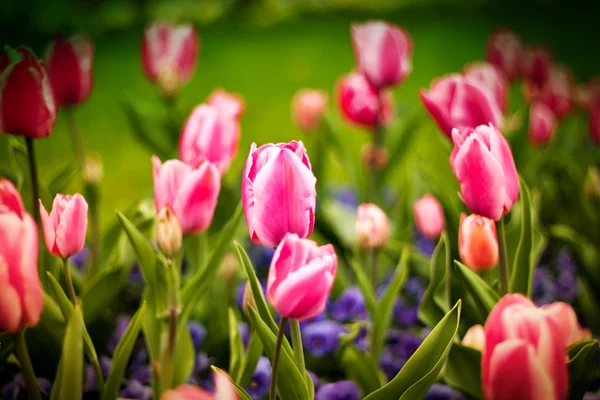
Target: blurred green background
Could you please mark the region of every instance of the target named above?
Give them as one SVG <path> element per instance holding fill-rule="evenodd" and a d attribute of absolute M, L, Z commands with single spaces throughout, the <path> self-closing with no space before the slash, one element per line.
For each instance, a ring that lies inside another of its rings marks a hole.
<path fill-rule="evenodd" d="M 526 43 L 541 43 L 551 47 L 557 60 L 570 66 L 579 82 L 600 71 L 597 18 L 600 14 L 598 5 L 579 1 L 563 2 L 541 1 L 536 2 L 430 1 L 422 0 L 398 1 L 317 1 L 233 1 L 80 1 L 7 0 L 0 2 L 0 44 L 14 46 L 22 44 L 31 46 L 40 56 L 53 35 L 82 31 L 91 36 L 96 45 L 94 90 L 89 100 L 76 110 L 76 120 L 83 137 L 85 152 L 98 152 L 104 163 L 102 225 L 114 222 L 114 209 L 126 209 L 134 201 L 152 194 L 151 152 L 135 141 L 122 107 L 126 98 L 152 112 L 162 111 L 160 93 L 143 76 L 140 63 L 140 39 L 144 25 L 156 18 L 195 22 L 200 36 L 201 48 L 194 77 L 183 90 L 177 104 L 182 120 L 193 106 L 202 102 L 213 89 L 221 87 L 244 96 L 248 108 L 242 120 L 242 136 L 238 155 L 225 179 L 237 183 L 249 144 L 305 139 L 290 120 L 290 100 L 297 89 L 304 87 L 321 88 L 331 93 L 338 77 L 354 67 L 349 31 L 351 23 L 372 19 L 383 19 L 403 26 L 412 36 L 414 44 L 413 71 L 405 83 L 394 90 L 400 116 L 411 110 L 422 109 L 417 90 L 427 86 L 436 76 L 459 70 L 468 62 L 482 59 L 488 35 L 494 27 L 507 26 L 518 32 Z M 51 138 L 36 141 L 42 178 L 48 180 L 74 158 L 64 112 L 60 112 Z M 435 150 L 444 142 L 430 120 L 425 126 L 412 134 L 417 135 L 410 158 L 447 163 L 447 153 Z M 344 137 L 357 153 L 369 134 L 341 122 Z M 340 166 L 330 169 L 331 178 L 341 182 L 347 179 Z M 0 135 L 0 161 L 7 162 L 6 135 Z M 339 119 L 333 95 L 330 104 L 333 114 Z M 519 107 L 518 101 L 512 101 L 511 110 Z M 76 184 L 69 191 L 81 190 Z"/>

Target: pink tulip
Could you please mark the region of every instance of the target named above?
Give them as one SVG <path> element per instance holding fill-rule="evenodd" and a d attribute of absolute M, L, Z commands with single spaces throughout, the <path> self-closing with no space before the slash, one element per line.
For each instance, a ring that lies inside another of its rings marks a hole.
<path fill-rule="evenodd" d="M 467 216 L 461 212 L 459 231 L 459 251 L 461 259 L 465 265 L 476 271 L 488 269 L 493 267 L 498 263 L 499 255 L 499 251 L 495 223 L 493 220 L 474 214 Z"/>
<path fill-rule="evenodd" d="M 266 144 L 258 148 L 253 142 L 246 164 L 242 180 L 242 202 L 250 236 L 253 242 L 269 247 L 276 247 L 288 232 L 296 234 L 303 238 L 309 237 L 313 230 L 316 201 L 316 179 L 313 174 L 309 160 L 302 142 L 293 141 L 288 143 Z"/>
<path fill-rule="evenodd" d="M 45 58 L 48 66 L 48 73 L 57 105 L 73 105 L 81 103 L 87 99 L 91 93 L 93 80 L 93 68 L 94 46 L 90 39 L 84 35 L 75 35 L 67 39 L 58 38 L 47 49 Z"/>
<path fill-rule="evenodd" d="M 172 209 L 179 222 L 183 233 L 199 233 L 205 231 L 211 224 L 214 214 L 220 189 L 220 177 L 216 166 L 209 162 L 204 162 L 195 168 L 190 166 L 179 160 L 168 160 L 163 165 L 157 156 L 152 156 L 153 169 L 154 191 L 156 210 L 160 211 L 165 205 Z"/>
<path fill-rule="evenodd" d="M 342 114 L 350 121 L 356 124 L 368 127 L 373 127 L 382 122 L 388 122 L 391 118 L 391 98 L 388 91 L 378 96 L 378 92 L 367 80 L 364 76 L 355 72 L 353 72 L 341 78 L 337 85 L 338 103 Z M 380 102 L 382 109 L 379 113 Z"/>
<path fill-rule="evenodd" d="M 507 106 L 508 84 L 501 70 L 493 64 L 484 62 L 480 62 L 469 64 L 464 70 L 463 75 L 480 82 L 484 86 L 488 88 L 492 93 L 502 113 L 506 111 Z"/>
<path fill-rule="evenodd" d="M 37 138 L 50 136 L 56 117 L 56 106 L 49 79 L 44 64 L 36 59 L 35 55 L 29 50 L 21 47 L 16 50 L 6 50 L 0 57 L 0 132 L 24 136 L 31 138 Z"/>
<path fill-rule="evenodd" d="M 507 80 L 512 81 L 519 77 L 520 73 L 520 66 L 522 49 L 522 45 L 518 36 L 512 31 L 504 29 L 500 29 L 493 32 L 490 36 L 488 44 L 486 57 L 487 61 L 497 66 L 504 74 Z"/>
<path fill-rule="evenodd" d="M 0 182 L 0 330 L 12 333 L 17 332 L 21 327 L 37 325 L 43 308 L 43 293 L 37 270 L 38 252 L 38 234 L 35 222 L 25 210 L 19 193 L 13 184 L 7 180 L 1 177 Z"/>
<path fill-rule="evenodd" d="M 450 160 L 454 173 L 459 181 L 461 186 L 462 199 L 471 212 L 497 221 L 505 214 L 509 212 L 516 201 L 519 193 L 519 184 L 517 172 L 510 148 L 506 140 L 494 126 L 490 124 L 480 126 L 475 129 L 468 128 L 460 132 L 457 128 L 453 131 L 452 136 L 454 147 Z"/>
<path fill-rule="evenodd" d="M 485 324 L 486 341 L 482 356 L 482 385 L 485 398 L 489 400 L 521 399 L 526 400 L 563 400 L 567 398 L 568 382 L 567 368 L 565 362 L 567 355 L 564 347 L 561 329 L 549 315 L 542 309 L 537 308 L 530 300 L 519 294 L 507 294 L 497 303 L 489 315 Z"/>
<path fill-rule="evenodd" d="M 201 388 L 187 384 L 181 385 L 174 389 L 164 392 L 161 397 L 161 400 L 238 400 L 239 398 L 234 386 L 228 376 L 223 372 L 221 373 L 214 373 L 215 389 L 214 393 L 208 392 Z"/>
<path fill-rule="evenodd" d="M 590 331 L 582 328 L 579 324 L 576 314 L 571 305 L 563 302 L 555 302 L 551 304 L 543 306 L 542 309 L 554 322 L 561 332 L 563 340 L 563 345 L 565 348 L 581 340 L 592 337 Z"/>
<path fill-rule="evenodd" d="M 333 285 L 337 267 L 337 259 L 333 246 L 329 244 L 319 247 L 313 240 L 303 239 L 293 233 L 289 233 L 283 239 L 275 251 L 270 267 L 267 284 L 267 298 L 277 311 L 284 317 L 303 320 L 313 317 L 323 311 Z"/>
<path fill-rule="evenodd" d="M 371 249 L 384 247 L 389 239 L 390 233 L 390 228 L 387 215 L 375 204 L 362 204 L 358 207 L 357 214 L 357 220 L 355 224 L 356 239 L 361 248 L 367 248 Z"/>
<path fill-rule="evenodd" d="M 549 142 L 553 135 L 556 127 L 557 119 L 552 109 L 543 103 L 538 102 L 531 105 L 530 111 L 529 132 L 529 138 L 530 142 L 536 145 L 543 145 Z"/>
<path fill-rule="evenodd" d="M 199 48 L 199 41 L 198 36 L 193 26 L 188 24 L 176 25 L 164 22 L 155 22 L 145 29 L 142 41 L 142 60 L 144 71 L 151 82 L 156 82 L 166 95 L 173 95 L 182 86 L 190 80 L 194 69 Z"/>
<path fill-rule="evenodd" d="M 237 120 L 244 114 L 246 106 L 243 98 L 239 95 L 230 93 L 222 89 L 216 89 L 208 96 L 207 104 L 211 105 L 217 108 L 220 114 L 229 116 Z"/>
<path fill-rule="evenodd" d="M 396 85 L 402 82 L 411 71 L 412 41 L 408 33 L 398 26 L 379 21 L 374 21 L 361 24 L 353 25 L 351 31 L 355 57 L 360 71 L 375 88 L 382 88 Z"/>
<path fill-rule="evenodd" d="M 546 48 L 539 46 L 533 46 L 535 47 L 526 48 L 523 52 L 521 66 L 522 74 L 525 80 L 536 86 L 541 86 L 548 80 L 550 73 L 550 69 L 553 59 L 551 52 Z"/>
<path fill-rule="evenodd" d="M 485 333 L 484 329 L 482 325 L 475 325 L 471 326 L 463 338 L 462 343 L 465 346 L 473 348 L 483 352 L 485 345 Z"/>
<path fill-rule="evenodd" d="M 430 194 L 426 194 L 413 204 L 413 210 L 416 226 L 420 234 L 429 239 L 435 239 L 440 236 L 445 227 L 445 220 L 442 206 L 436 198 Z"/>
<path fill-rule="evenodd" d="M 589 130 L 590 140 L 597 145 L 600 145 L 600 97 L 592 107 L 590 112 L 589 123 Z"/>
<path fill-rule="evenodd" d="M 88 205 L 83 197 L 78 193 L 72 196 L 68 195 L 56 194 L 50 214 L 49 215 L 40 199 L 40 212 L 46 246 L 49 252 L 55 257 L 68 258 L 82 250 L 84 248 L 87 226 L 87 219 Z"/>
<path fill-rule="evenodd" d="M 563 117 L 571 111 L 573 107 L 573 78 L 571 73 L 567 68 L 559 66 L 551 66 L 548 78 L 540 88 L 536 86 L 528 83 L 524 86 L 525 96 L 529 101 L 539 101 L 549 106 L 559 119 Z"/>
<path fill-rule="evenodd" d="M 584 84 L 576 88 L 574 96 L 574 99 L 579 106 L 584 109 L 590 111 L 595 102 L 600 100 L 600 75 L 592 78 Z"/>
<path fill-rule="evenodd" d="M 310 89 L 302 89 L 297 91 L 292 100 L 292 118 L 295 124 L 303 131 L 309 133 L 315 132 L 320 127 L 321 121 L 327 109 L 328 100 L 328 96 L 325 91 Z"/>
<path fill-rule="evenodd" d="M 420 96 L 423 103 L 441 130 L 451 139 L 452 129 L 456 128 L 460 130 L 467 128 L 474 128 L 480 125 L 490 123 L 496 126 L 501 126 L 503 119 L 502 111 L 496 99 L 491 91 L 479 81 L 472 78 L 465 77 L 457 74 L 452 74 L 433 81 L 430 91 L 421 90 Z"/>

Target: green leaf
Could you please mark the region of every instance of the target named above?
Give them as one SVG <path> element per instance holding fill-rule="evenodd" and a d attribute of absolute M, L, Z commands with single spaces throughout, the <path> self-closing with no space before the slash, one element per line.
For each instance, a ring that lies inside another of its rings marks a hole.
<path fill-rule="evenodd" d="M 174 360 L 175 362 L 173 376 L 173 385 L 179 385 L 185 383 L 188 379 L 192 372 L 195 364 L 195 351 L 189 330 L 187 324 L 187 318 L 185 319 L 180 318 L 178 322 L 177 335 Z"/>
<path fill-rule="evenodd" d="M 513 261 L 510 280 L 510 288 L 512 293 L 521 293 L 529 297 L 531 296 L 535 265 L 533 262 L 533 228 L 532 213 L 529 190 L 524 181 L 520 178 L 521 208 L 522 206 L 521 221 L 521 233 L 520 238 Z"/>
<path fill-rule="evenodd" d="M 85 306 L 83 310 L 84 314 L 84 319 L 88 324 L 98 318 L 115 299 L 121 292 L 128 278 L 131 268 L 124 268 L 120 266 L 113 266 L 101 270 L 90 280 L 85 289 L 81 295 L 81 299 Z"/>
<path fill-rule="evenodd" d="M 241 400 L 252 400 L 252 397 L 247 393 L 245 389 L 240 386 L 226 373 L 220 369 L 214 366 L 211 366 L 211 368 L 214 373 L 221 374 L 227 378 L 230 381 L 238 395 L 240 399 Z"/>
<path fill-rule="evenodd" d="M 352 339 L 344 337 L 341 341 L 339 356 L 340 362 L 349 378 L 357 383 L 361 391 L 363 396 L 365 396 L 379 389 L 385 382 L 377 363 L 375 359 L 368 353 L 357 349 Z"/>
<path fill-rule="evenodd" d="M 51 394 L 51 400 L 74 399 L 81 399 L 83 394 L 83 326 L 83 319 L 81 307 L 78 305 L 73 309 L 65 332 L 62 353 Z"/>
<path fill-rule="evenodd" d="M 394 170 L 397 164 L 406 158 L 405 156 L 410 150 L 415 138 L 420 135 L 415 134 L 421 127 L 424 116 L 423 112 L 419 108 L 419 111 L 413 112 L 410 116 L 406 118 L 398 132 L 393 132 L 393 136 L 398 138 L 389 147 L 390 151 L 389 152 L 390 156 L 386 167 L 380 174 L 379 178 L 383 183 Z"/>
<path fill-rule="evenodd" d="M 481 384 L 481 352 L 473 348 L 462 345 L 463 344 L 453 343 L 446 363 L 442 371 L 441 375 L 444 381 L 449 385 L 457 389 L 475 399 L 484 399 Z"/>
<path fill-rule="evenodd" d="M 402 253 L 394 274 L 391 280 L 387 286 L 377 305 L 373 329 L 373 338 L 372 352 L 374 360 L 378 360 L 384 345 L 385 336 L 390 325 L 393 310 L 395 302 L 399 295 L 408 275 L 408 261 L 410 254 L 409 249 L 404 249 Z"/>
<path fill-rule="evenodd" d="M 6 332 L 0 332 L 0 363 L 5 363 L 8 357 L 13 353 L 14 345 L 13 339 L 13 335 Z"/>
<path fill-rule="evenodd" d="M 447 235 L 443 233 L 435 249 L 430 262 L 430 271 L 429 282 L 419 306 L 418 313 L 419 319 L 427 325 L 431 327 L 435 326 L 445 315 L 444 311 L 436 304 L 434 297 L 440 286 L 444 286 L 444 279 L 450 263 L 450 248 Z"/>
<path fill-rule="evenodd" d="M 67 320 L 71 314 L 73 309 L 73 305 L 65 293 L 60 284 L 56 279 L 50 272 L 45 272 L 48 278 L 50 283 L 50 287 L 52 290 L 52 298 L 55 299 L 65 320 Z"/>
<path fill-rule="evenodd" d="M 44 333 L 44 337 L 50 337 L 56 346 L 57 348 L 61 345 L 64 335 L 64 330 L 66 326 L 66 321 L 61 311 L 61 309 L 53 298 L 48 293 L 44 292 L 43 294 L 44 298 L 44 305 L 39 323 L 34 329 Z"/>
<path fill-rule="evenodd" d="M 116 348 L 113 356 L 113 360 L 110 373 L 105 384 L 105 390 L 103 400 L 112 400 L 118 397 L 120 386 L 124 376 L 129 359 L 137 340 L 142 324 L 142 320 L 146 307 L 146 302 L 143 302 L 138 310 L 134 315 Z M 82 397 L 75 397 L 78 399 Z"/>
<path fill-rule="evenodd" d="M 236 381 L 241 387 L 246 387 L 253 375 L 263 350 L 263 344 L 256 330 L 252 330 L 252 331 L 243 361 L 242 366 L 239 371 L 238 377 Z"/>
<path fill-rule="evenodd" d="M 58 193 L 64 192 L 65 188 L 69 183 L 77 174 L 79 168 L 69 163 L 64 167 L 59 170 L 50 180 L 48 185 L 48 189 L 53 197 Z"/>
<path fill-rule="evenodd" d="M 280 399 L 293 400 L 308 400 L 309 396 L 307 390 L 307 386 L 302 375 L 294 363 L 292 356 L 286 351 L 280 351 L 279 358 L 279 368 L 277 376 L 277 386 Z M 273 359 L 276 340 L 276 336 L 265 322 L 260 317 L 257 311 L 252 307 L 248 307 L 247 315 L 253 327 L 259 335 L 269 359 Z"/>
<path fill-rule="evenodd" d="M 240 373 L 244 357 L 244 348 L 242 339 L 239 331 L 237 318 L 233 309 L 228 307 L 229 336 L 230 352 L 229 372 L 235 379 Z"/>
<path fill-rule="evenodd" d="M 377 307 L 376 300 L 372 285 L 370 281 L 365 273 L 363 269 L 356 259 L 352 259 L 349 264 L 355 276 L 357 284 L 362 293 L 365 300 L 365 304 L 368 312 L 372 319 L 377 313 Z"/>
<path fill-rule="evenodd" d="M 383 400 L 396 399 L 407 400 L 424 398 L 430 387 L 436 380 L 449 354 L 453 339 L 458 331 L 461 305 L 460 299 L 457 303 L 435 327 L 400 371 L 390 382 L 378 390 L 365 397 L 365 400 Z"/>
<path fill-rule="evenodd" d="M 145 283 L 151 292 L 155 288 L 156 265 L 157 257 L 152 247 L 141 233 L 135 226 L 126 216 L 119 212 L 117 212 L 117 216 L 122 227 L 127 235 L 132 246 L 137 256 L 141 273 Z"/>
<path fill-rule="evenodd" d="M 567 364 L 569 376 L 569 399 L 572 400 L 582 399 L 594 377 L 598 362 L 598 356 L 600 352 L 599 346 L 597 340 L 585 340 L 572 345 L 568 349 L 570 360 Z"/>
<path fill-rule="evenodd" d="M 131 128 L 134 138 L 139 142 L 147 147 L 151 151 L 162 159 L 170 158 L 171 154 L 170 147 L 166 137 L 168 133 L 163 129 L 159 130 L 155 129 L 161 124 L 157 121 L 155 114 L 157 113 L 150 114 L 150 110 L 143 109 L 136 103 L 140 102 L 127 99 L 122 105 L 123 110 Z"/>
<path fill-rule="evenodd" d="M 468 292 L 470 293 L 481 313 L 487 318 L 487 316 L 494 306 L 500 299 L 500 295 L 494 290 L 480 277 L 478 275 L 463 264 L 455 260 L 454 262 L 455 266 L 455 270 L 462 280 L 463 285 Z"/>

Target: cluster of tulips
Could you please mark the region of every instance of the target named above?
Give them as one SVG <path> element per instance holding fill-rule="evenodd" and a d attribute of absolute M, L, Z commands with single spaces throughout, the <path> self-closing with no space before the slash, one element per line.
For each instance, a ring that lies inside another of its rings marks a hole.
<path fill-rule="evenodd" d="M 507 118 L 509 84 L 522 78 L 523 96 L 530 105 L 528 136 L 534 146 L 549 145 L 558 124 L 578 104 L 589 116 L 590 142 L 600 143 L 600 87 L 596 80 L 575 90 L 570 72 L 554 63 L 548 49 L 523 46 L 516 34 L 502 29 L 491 34 L 485 62 L 470 64 L 462 72 L 437 79 L 419 95 L 426 110 L 453 146 L 446 156 L 459 187 L 459 197 L 470 214 L 461 213 L 455 239 L 449 237 L 449 208 L 429 192 L 410 204 L 418 237 L 434 245 L 433 251 L 397 240 L 384 185 L 396 154 L 389 151 L 394 113 L 391 90 L 411 74 L 413 43 L 407 31 L 382 21 L 352 26 L 351 34 L 357 69 L 339 79 L 335 89 L 340 112 L 346 121 L 371 131 L 371 140 L 354 163 L 327 114 L 328 94 L 320 90 L 301 89 L 292 100 L 292 118 L 300 130 L 318 137 L 308 148 L 318 155 L 312 163 L 303 141 L 251 146 L 241 177 L 241 204 L 225 224 L 215 227 L 214 218 L 226 184 L 223 179 L 237 153 L 245 104 L 241 96 L 217 89 L 180 124 L 170 114 L 171 149 L 152 138 L 141 139 L 158 153 L 152 157 L 155 211 L 118 213 L 118 228 L 102 236 L 96 217 L 102 170 L 98 159 L 85 156 L 72 114 L 92 93 L 94 44 L 82 34 L 52 42 L 42 62 L 27 48 L 5 51 L 0 57 L 0 131 L 14 136 L 10 143 L 27 154 L 29 180 L 16 162 L 13 173 L 0 181 L 0 323 L 3 357 L 14 354 L 29 398 L 76 399 L 91 395 L 99 398 L 224 399 L 395 399 L 441 398 L 548 399 L 580 398 L 598 383 L 598 343 L 581 324 L 571 304 L 556 302 L 540 307 L 530 300 L 540 251 L 530 190 L 519 174 L 511 146 L 522 146 L 518 117 Z M 167 109 L 174 110 L 179 90 L 192 78 L 199 49 L 199 37 L 192 26 L 157 22 L 145 29 L 141 48 L 143 71 L 159 89 Z M 34 150 L 37 140 L 51 135 L 59 107 L 70 115 L 72 139 L 85 194 L 63 195 L 39 180 Z M 134 269 L 142 273 L 143 287 L 134 313 L 116 337 L 111 366 L 105 371 L 95 335 L 89 329 L 118 298 Z M 331 147 L 346 164 L 360 202 L 353 207 L 353 232 L 350 241 L 338 232 L 331 210 L 343 207 L 322 183 L 325 147 Z M 225 306 L 211 322 L 226 327 L 227 358 L 213 363 L 211 378 L 202 384 L 196 377 L 198 367 L 196 315 Z M 39 384 L 25 339 L 28 332 L 50 335 L 63 346 L 50 391 Z M 261 282 L 257 263 L 236 241 L 243 214 L 252 248 L 269 251 L 266 285 Z M 144 348 L 148 374 L 144 379 L 127 378 L 138 348 Z M 419 331 L 420 338 L 397 365 L 398 335 Z M 235 307 L 229 284 L 243 274 L 241 307 Z M 318 378 L 306 366 L 327 362 L 326 354 L 338 363 Z M 74 265 L 85 250 L 90 208 L 90 254 L 81 270 Z M 414 276 L 417 269 L 430 283 L 421 290 L 415 289 Z M 417 293 L 413 306 L 402 309 L 403 292 Z M 516 246 L 508 246 L 510 225 L 517 226 Z M 50 212 L 43 206 L 55 194 Z M 42 237 L 47 251 L 37 245 Z M 32 198 L 24 203 L 21 192 Z M 24 147 L 15 136 L 25 137 Z"/>

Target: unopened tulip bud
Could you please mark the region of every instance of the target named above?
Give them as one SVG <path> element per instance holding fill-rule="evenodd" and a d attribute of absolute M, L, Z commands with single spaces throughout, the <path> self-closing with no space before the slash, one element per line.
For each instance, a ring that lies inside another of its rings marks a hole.
<path fill-rule="evenodd" d="M 534 85 L 541 86 L 549 78 L 550 70 L 553 59 L 551 52 L 547 49 L 540 46 L 535 46 L 526 49 L 523 54 L 521 69 L 522 67 L 522 74 L 525 79 Z"/>
<path fill-rule="evenodd" d="M 221 275 L 225 281 L 230 281 L 235 278 L 239 265 L 237 257 L 231 252 L 229 252 L 224 256 L 220 271 Z"/>
<path fill-rule="evenodd" d="M 358 209 L 357 214 L 357 220 L 355 225 L 356 239 L 360 247 L 365 248 L 379 248 L 384 247 L 388 240 L 390 235 L 390 229 L 387 215 L 377 206 L 374 204 L 361 204 Z"/>
<path fill-rule="evenodd" d="M 101 159 L 98 155 L 90 155 L 92 156 L 87 156 L 83 165 L 83 178 L 86 183 L 91 184 L 98 184 L 103 178 L 103 165 Z"/>
<path fill-rule="evenodd" d="M 468 330 L 463 339 L 462 342 L 463 345 L 482 351 L 485 346 L 485 334 L 484 329 L 482 325 L 474 325 Z"/>
<path fill-rule="evenodd" d="M 177 218 L 172 210 L 167 205 L 159 211 L 156 224 L 156 238 L 157 244 L 161 252 L 167 257 L 171 258 L 176 256 L 180 252 L 182 245 L 182 232 Z"/>
<path fill-rule="evenodd" d="M 256 304 L 251 288 L 251 286 L 249 280 L 246 284 L 244 291 L 243 298 L 243 309 L 246 314 L 247 312 L 249 307 L 256 309 Z M 259 290 L 263 290 L 262 289 L 259 285 Z"/>
<path fill-rule="evenodd" d="M 534 103 L 531 107 L 530 111 L 529 132 L 529 139 L 532 144 L 540 146 L 549 142 L 553 135 L 556 124 L 556 116 L 550 107 L 542 103 Z"/>
<path fill-rule="evenodd" d="M 595 200 L 600 202 L 600 174 L 597 168 L 590 167 L 584 182 L 584 192 L 587 197 Z"/>
<path fill-rule="evenodd" d="M 459 229 L 459 251 L 461 259 L 468 267 L 474 270 L 485 270 L 493 267 L 498 263 L 499 255 L 499 251 L 495 223 L 493 220 L 474 214 L 467 216 L 462 212 Z"/>
<path fill-rule="evenodd" d="M 387 165 L 389 158 L 387 150 L 383 147 L 377 146 L 372 143 L 368 143 L 361 149 L 361 156 L 363 164 L 368 170 L 380 171 Z"/>
<path fill-rule="evenodd" d="M 353 72 L 340 79 L 337 85 L 337 99 L 340 110 L 344 117 L 353 123 L 367 127 L 373 127 L 381 123 L 386 123 L 391 119 L 392 113 L 392 103 L 393 99 L 389 92 L 385 91 L 380 93 L 361 73 Z"/>
<path fill-rule="evenodd" d="M 302 130 L 307 133 L 312 133 L 319 129 L 321 122 L 321 120 L 327 109 L 328 100 L 328 96 L 326 92 L 320 90 L 308 89 L 300 89 L 294 96 L 292 100 L 292 118 L 295 124 Z"/>
<path fill-rule="evenodd" d="M 418 231 L 427 238 L 432 239 L 438 238 L 441 234 L 445 227 L 445 219 L 442 207 L 439 201 L 433 196 L 429 194 L 425 194 L 422 198 L 414 203 L 413 210 L 415 221 Z"/>
<path fill-rule="evenodd" d="M 522 45 L 519 38 L 514 32 L 504 29 L 498 29 L 491 34 L 488 43 L 486 59 L 500 68 L 510 82 L 514 80 L 520 75 L 520 68 Z"/>

